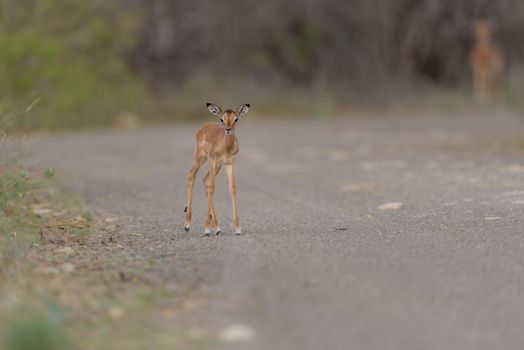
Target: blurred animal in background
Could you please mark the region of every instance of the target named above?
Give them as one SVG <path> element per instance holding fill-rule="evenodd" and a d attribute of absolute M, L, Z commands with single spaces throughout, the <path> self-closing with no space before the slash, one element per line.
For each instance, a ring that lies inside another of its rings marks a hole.
<path fill-rule="evenodd" d="M 188 186 L 187 205 L 185 208 L 185 231 L 188 232 L 190 226 L 192 211 L 192 194 L 193 186 L 197 172 L 203 163 L 207 160 L 209 161 L 209 170 L 203 181 L 206 188 L 206 192 L 208 203 L 207 213 L 205 219 L 205 230 L 204 235 L 209 236 L 212 228 L 218 236 L 221 231 L 218 224 L 213 202 L 213 197 L 215 189 L 215 179 L 223 164 L 225 166 L 232 200 L 233 222 L 235 230 L 235 234 L 239 235 L 241 230 L 237 212 L 236 189 L 234 178 L 234 170 L 233 165 L 234 159 L 239 150 L 237 139 L 235 135 L 235 128 L 240 116 L 247 113 L 250 108 L 249 104 L 240 105 L 236 110 L 227 109 L 224 111 L 218 106 L 207 102 L 207 108 L 211 113 L 220 118 L 220 123 L 208 123 L 198 130 L 196 138 L 195 162 L 189 173 L 188 180 Z"/>
<path fill-rule="evenodd" d="M 473 87 L 475 98 L 482 102 L 487 102 L 492 101 L 500 88 L 504 63 L 503 53 L 493 39 L 493 26 L 489 20 L 478 20 L 475 26 L 475 42 L 471 54 L 471 63 L 473 82 Z"/>

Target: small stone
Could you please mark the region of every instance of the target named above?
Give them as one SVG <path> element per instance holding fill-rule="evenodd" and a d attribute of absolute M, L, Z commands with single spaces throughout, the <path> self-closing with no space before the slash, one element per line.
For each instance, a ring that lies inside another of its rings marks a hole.
<path fill-rule="evenodd" d="M 117 306 L 113 306 L 109 308 L 108 312 L 110 317 L 114 319 L 120 319 L 124 315 L 124 311 L 121 307 Z"/>
<path fill-rule="evenodd" d="M 254 330 L 248 326 L 240 324 L 236 324 L 227 327 L 219 333 L 219 338 L 222 342 L 227 343 L 233 343 L 250 341 L 254 338 L 255 334 Z"/>
<path fill-rule="evenodd" d="M 403 204 L 400 202 L 390 202 L 381 205 L 376 208 L 379 210 L 396 210 L 400 208 Z"/>
<path fill-rule="evenodd" d="M 73 272 L 75 270 L 75 266 L 71 263 L 65 263 L 61 265 L 61 268 L 64 272 L 69 273 Z"/>

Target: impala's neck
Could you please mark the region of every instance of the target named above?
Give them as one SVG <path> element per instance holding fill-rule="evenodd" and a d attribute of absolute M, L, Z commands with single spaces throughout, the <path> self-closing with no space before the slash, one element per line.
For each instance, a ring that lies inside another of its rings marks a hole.
<path fill-rule="evenodd" d="M 491 35 L 487 34 L 485 34 L 480 36 L 479 36 L 477 40 L 478 46 L 487 47 L 492 45 L 492 40 Z"/>
<path fill-rule="evenodd" d="M 223 135 L 226 149 L 226 150 L 230 151 L 229 150 L 233 149 L 236 141 L 235 130 L 233 126 L 233 134 L 229 135 Z"/>

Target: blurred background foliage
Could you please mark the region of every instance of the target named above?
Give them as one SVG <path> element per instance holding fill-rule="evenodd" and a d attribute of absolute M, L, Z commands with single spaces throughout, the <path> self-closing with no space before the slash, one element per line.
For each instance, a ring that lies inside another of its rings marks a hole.
<path fill-rule="evenodd" d="M 257 111 L 319 115 L 353 107 L 381 107 L 440 91 L 468 95 L 471 84 L 469 55 L 474 42 L 474 25 L 478 19 L 488 19 L 494 24 L 496 41 L 505 56 L 505 85 L 504 103 L 519 103 L 524 86 L 522 68 L 524 57 L 524 0 L 298 0 L 293 2 L 278 0 L 183 1 L 177 0 L 0 0 L 0 91 L 3 104 L 25 105 L 41 95 L 42 99 L 37 110 L 19 121 L 18 128 L 73 128 L 115 124 L 121 119 L 159 120 L 205 116 L 202 105 L 207 100 L 227 104 L 236 104 L 247 101 L 257 105 Z"/>

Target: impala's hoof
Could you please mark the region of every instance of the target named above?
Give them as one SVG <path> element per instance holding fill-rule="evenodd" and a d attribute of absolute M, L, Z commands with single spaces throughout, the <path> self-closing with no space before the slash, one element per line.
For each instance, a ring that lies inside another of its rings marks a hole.
<path fill-rule="evenodd" d="M 204 235 L 202 236 L 206 237 L 210 237 L 210 233 L 204 233 Z"/>
<path fill-rule="evenodd" d="M 221 234 L 221 229 L 219 228 L 216 229 L 216 234 L 217 236 Z"/>
<path fill-rule="evenodd" d="M 185 232 L 189 232 L 190 228 L 189 224 L 188 226 L 187 224 L 184 228 Z"/>
<path fill-rule="evenodd" d="M 206 228 L 205 230 L 204 237 L 209 237 L 211 232 L 210 229 Z"/>
<path fill-rule="evenodd" d="M 236 228 L 235 231 L 235 235 L 241 235 L 241 228 Z"/>

